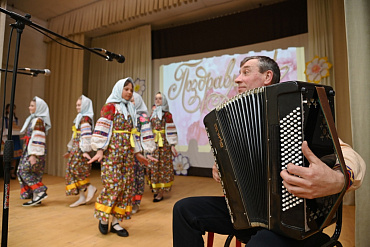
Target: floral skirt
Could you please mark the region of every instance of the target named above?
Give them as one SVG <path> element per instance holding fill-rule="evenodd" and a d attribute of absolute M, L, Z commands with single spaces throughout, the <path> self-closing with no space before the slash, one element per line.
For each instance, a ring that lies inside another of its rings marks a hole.
<path fill-rule="evenodd" d="M 159 160 L 156 163 L 152 162 L 150 163 L 149 182 L 153 192 L 157 193 L 165 191 L 167 192 L 170 191 L 174 180 L 174 171 L 173 166 L 171 146 L 166 143 L 163 147 L 159 147 L 153 152 L 153 157 Z"/>
<path fill-rule="evenodd" d="M 79 149 L 72 149 L 70 153 L 70 157 L 67 164 L 66 169 L 65 182 L 66 180 L 66 195 L 78 195 L 80 190 L 84 191 L 90 183 L 89 179 L 91 168 L 91 164 L 87 164 L 88 160 L 82 156 L 83 152 Z"/>
<path fill-rule="evenodd" d="M 110 214 L 120 220 L 125 219 L 130 219 L 132 210 L 132 191 L 134 183 L 134 159 L 132 150 L 127 148 L 123 145 L 117 146 L 113 144 L 110 144 L 108 149 L 104 153 L 104 157 L 101 164 L 101 177 L 103 185 L 103 189 L 97 199 L 95 206 L 95 217 L 99 219 L 99 220 L 108 221 Z"/>
<path fill-rule="evenodd" d="M 45 163 L 45 156 L 36 156 L 36 162 L 33 166 L 28 160 L 28 154 L 26 150 L 21 158 L 20 163 L 18 167 L 17 173 L 19 182 L 21 186 L 20 197 L 22 199 L 28 199 L 32 198 L 33 193 L 46 192 L 47 188 L 42 182 L 42 177 L 44 173 Z"/>

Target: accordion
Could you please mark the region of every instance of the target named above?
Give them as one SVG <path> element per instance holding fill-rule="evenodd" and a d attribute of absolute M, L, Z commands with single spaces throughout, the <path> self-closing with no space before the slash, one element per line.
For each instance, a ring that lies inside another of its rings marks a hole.
<path fill-rule="evenodd" d="M 205 116 L 204 123 L 219 172 L 226 200 L 233 225 L 235 229 L 246 229 L 252 227 L 263 227 L 282 235 L 297 239 L 303 239 L 319 231 L 336 221 L 336 211 L 344 193 L 313 199 L 299 198 L 289 193 L 284 187 L 280 173 L 290 163 L 301 166 L 309 165 L 302 152 L 301 147 L 303 140 L 307 141 L 308 145 L 315 155 L 331 167 L 335 165 L 337 158 L 337 153 L 332 136 L 318 98 L 317 85 L 324 89 L 326 105 L 334 113 L 334 92 L 332 87 L 303 82 L 294 81 L 281 83 L 251 90 L 238 95 L 222 104 Z"/>

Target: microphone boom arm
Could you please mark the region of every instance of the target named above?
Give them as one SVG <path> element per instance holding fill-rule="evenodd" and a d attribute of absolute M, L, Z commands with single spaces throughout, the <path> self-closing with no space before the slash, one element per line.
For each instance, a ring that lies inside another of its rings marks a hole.
<path fill-rule="evenodd" d="M 1 235 L 1 247 L 5 247 L 8 246 L 9 208 L 10 186 L 10 166 L 13 159 L 13 155 L 14 146 L 12 138 L 12 124 L 9 124 L 8 129 L 8 139 L 5 143 L 4 148 L 3 162 L 4 170 L 4 179 L 3 202 L 2 226 Z M 16 72 L 18 69 L 18 64 L 20 47 L 21 35 L 24 29 L 25 25 L 27 25 L 33 28 L 38 31 L 42 30 L 43 31 L 53 35 L 74 45 L 104 58 L 107 59 L 107 56 L 101 54 L 94 50 L 67 38 L 41 26 L 34 23 L 30 20 L 31 16 L 28 14 L 22 16 L 16 13 L 7 10 L 3 8 L 0 8 L 0 12 L 4 13 L 17 21 L 15 24 L 11 24 L 12 27 L 17 29 L 17 33 L 16 44 L 14 52 L 14 61 L 13 70 Z M 13 110 L 15 94 L 17 73 L 13 73 L 9 116 L 13 117 Z M 6 75 L 4 80 L 5 80 L 4 87 L 6 83 Z M 8 47 L 8 55 L 10 49 Z"/>
<path fill-rule="evenodd" d="M 18 71 L 17 72 L 18 74 L 29 75 L 33 77 L 33 76 L 37 76 L 37 74 L 33 73 Z M 11 70 L 0 69 L 1 72 L 5 72 L 5 71 L 13 73 L 15 71 Z"/>
<path fill-rule="evenodd" d="M 76 46 L 93 53 L 97 55 L 106 59 L 108 57 L 94 50 L 76 42 L 65 37 L 50 30 L 32 22 L 31 20 L 18 14 L 7 10 L 2 8 L 0 8 L 0 12 L 2 12 L 8 15 L 12 18 L 16 20 L 16 21 L 20 21 L 24 24 L 43 31 L 53 35 L 70 43 Z"/>

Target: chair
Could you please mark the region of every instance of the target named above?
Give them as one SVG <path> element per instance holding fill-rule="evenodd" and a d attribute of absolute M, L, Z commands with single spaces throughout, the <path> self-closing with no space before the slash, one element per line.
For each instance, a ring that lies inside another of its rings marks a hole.
<path fill-rule="evenodd" d="M 333 234 L 328 243 L 325 244 L 321 247 L 334 247 L 332 246 L 342 247 L 342 244 L 338 241 L 341 231 L 342 227 L 342 223 L 343 205 L 343 201 L 342 201 L 338 208 L 337 212 L 337 216 L 336 227 Z"/>
<path fill-rule="evenodd" d="M 214 233 L 212 232 L 208 232 L 207 239 L 207 247 L 213 247 L 214 235 Z M 229 235 L 226 240 L 224 246 L 225 247 L 229 247 L 233 237 L 234 237 L 233 235 Z M 241 243 L 240 241 L 236 239 L 236 247 L 241 247 Z"/>

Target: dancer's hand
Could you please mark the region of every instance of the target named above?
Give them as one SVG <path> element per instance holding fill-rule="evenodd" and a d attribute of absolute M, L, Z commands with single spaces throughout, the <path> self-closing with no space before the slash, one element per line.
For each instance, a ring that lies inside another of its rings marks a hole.
<path fill-rule="evenodd" d="M 63 157 L 67 159 L 70 157 L 70 153 L 69 152 L 65 152 L 67 153 L 63 154 Z"/>
<path fill-rule="evenodd" d="M 148 166 L 149 162 L 150 161 L 143 156 L 145 155 L 143 155 L 139 152 L 134 154 L 136 155 L 135 156 L 138 161 L 146 166 Z"/>
<path fill-rule="evenodd" d="M 101 161 L 103 158 L 103 150 L 98 150 L 94 157 L 89 160 L 88 163 L 89 164 L 93 163 L 95 161 L 101 162 Z"/>
<path fill-rule="evenodd" d="M 83 152 L 83 157 L 84 157 L 89 160 L 91 160 L 91 158 L 89 154 L 85 152 L 84 154 Z"/>
<path fill-rule="evenodd" d="M 176 146 L 171 146 L 171 150 L 173 154 L 173 156 L 177 157 L 178 155 L 178 153 L 175 147 Z"/>
<path fill-rule="evenodd" d="M 155 163 L 158 162 L 158 159 L 157 159 L 150 155 L 146 155 L 147 158 L 151 161 Z"/>
<path fill-rule="evenodd" d="M 30 155 L 28 159 L 28 160 L 32 166 L 33 165 L 36 164 L 36 156 L 34 155 Z"/>
<path fill-rule="evenodd" d="M 219 172 L 217 168 L 216 164 L 215 162 L 212 168 L 212 173 L 214 180 L 220 183 L 221 181 L 219 174 Z"/>

